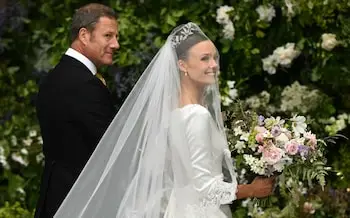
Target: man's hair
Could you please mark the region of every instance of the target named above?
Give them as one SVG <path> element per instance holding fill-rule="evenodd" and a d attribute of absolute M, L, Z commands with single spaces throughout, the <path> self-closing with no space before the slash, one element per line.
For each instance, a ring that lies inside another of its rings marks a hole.
<path fill-rule="evenodd" d="M 79 32 L 81 28 L 86 28 L 91 33 L 94 29 L 96 24 L 99 20 L 102 17 L 106 17 L 114 19 L 117 19 L 117 16 L 113 9 L 107 6 L 100 4 L 96 3 L 92 3 L 84 6 L 76 10 L 74 15 L 73 15 L 71 27 L 71 42 L 73 42 L 78 36 Z"/>

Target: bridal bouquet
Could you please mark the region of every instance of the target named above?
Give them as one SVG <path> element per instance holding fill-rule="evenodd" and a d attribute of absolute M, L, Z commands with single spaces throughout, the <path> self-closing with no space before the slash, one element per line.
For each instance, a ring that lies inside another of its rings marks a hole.
<path fill-rule="evenodd" d="M 246 170 L 251 172 L 256 175 L 269 176 L 279 174 L 287 174 L 286 176 L 301 180 L 307 180 L 311 186 L 312 180 L 316 178 L 322 187 L 325 185 L 325 176 L 326 174 L 325 161 L 323 153 L 325 145 L 324 141 L 317 138 L 315 134 L 308 130 L 305 117 L 296 115 L 287 119 L 283 119 L 280 117 L 266 117 L 251 113 L 249 115 L 245 114 L 246 120 L 235 120 L 231 125 L 231 130 L 228 129 L 229 145 L 236 161 L 236 165 L 243 165 Z"/>

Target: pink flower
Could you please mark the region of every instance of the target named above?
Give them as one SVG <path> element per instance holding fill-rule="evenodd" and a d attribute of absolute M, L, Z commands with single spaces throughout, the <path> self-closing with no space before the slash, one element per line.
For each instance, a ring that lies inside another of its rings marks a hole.
<path fill-rule="evenodd" d="M 258 148 L 258 153 L 260 153 L 264 152 L 265 148 L 264 146 L 259 145 Z"/>
<path fill-rule="evenodd" d="M 263 133 L 267 131 L 265 127 L 257 126 L 256 125 L 255 130 L 259 133 Z"/>
<path fill-rule="evenodd" d="M 256 141 L 261 144 L 262 142 L 263 144 L 263 140 L 264 138 L 263 133 L 258 133 L 255 137 Z"/>
<path fill-rule="evenodd" d="M 297 154 L 298 150 L 298 146 L 299 147 L 297 142 L 293 140 L 291 141 L 290 141 L 285 144 L 285 148 L 288 154 L 293 155 Z"/>
<path fill-rule="evenodd" d="M 283 150 L 279 148 L 275 147 L 270 147 L 269 149 L 265 149 L 263 152 L 263 158 L 268 164 L 273 165 L 280 161 L 283 155 Z"/>
<path fill-rule="evenodd" d="M 307 143 L 311 146 L 310 147 L 314 149 L 317 143 L 316 135 L 311 133 L 312 132 L 308 132 L 304 134 L 304 138 L 306 138 L 309 142 Z"/>

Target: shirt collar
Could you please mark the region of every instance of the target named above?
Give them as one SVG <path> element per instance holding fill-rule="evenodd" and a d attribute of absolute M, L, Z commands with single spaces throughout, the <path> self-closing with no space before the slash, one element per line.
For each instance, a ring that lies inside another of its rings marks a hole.
<path fill-rule="evenodd" d="M 65 54 L 73 58 L 74 58 L 82 63 L 91 71 L 93 75 L 96 75 L 97 71 L 96 67 L 92 62 L 91 60 L 90 60 L 85 56 L 79 52 L 69 47 Z"/>

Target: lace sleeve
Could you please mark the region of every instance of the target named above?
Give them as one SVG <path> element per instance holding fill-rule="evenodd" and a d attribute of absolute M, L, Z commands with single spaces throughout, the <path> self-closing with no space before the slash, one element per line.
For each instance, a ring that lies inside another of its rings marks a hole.
<path fill-rule="evenodd" d="M 206 199 L 206 203 L 218 205 L 231 203 L 232 201 L 236 199 L 236 192 L 237 186 L 235 182 L 231 183 L 224 182 L 222 173 L 217 175 L 219 173 L 214 173 L 214 167 L 222 163 L 215 160 L 212 153 L 213 145 L 212 132 L 214 127 L 211 122 L 211 117 L 208 111 L 204 109 L 194 115 L 190 120 L 187 127 L 187 136 L 189 141 L 190 149 L 191 161 L 194 172 L 194 182 L 196 190 Z"/>

